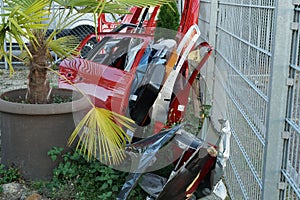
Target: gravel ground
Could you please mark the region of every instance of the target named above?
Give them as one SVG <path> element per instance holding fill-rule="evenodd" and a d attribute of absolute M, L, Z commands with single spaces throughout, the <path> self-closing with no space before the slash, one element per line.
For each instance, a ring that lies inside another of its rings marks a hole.
<path fill-rule="evenodd" d="M 16 70 L 14 74 L 11 76 L 10 77 L 9 70 L 1 69 L 0 72 L 0 94 L 6 91 L 19 88 L 26 88 L 27 86 L 27 76 L 28 70 L 22 69 Z"/>
<path fill-rule="evenodd" d="M 11 89 L 25 88 L 27 87 L 27 83 L 28 69 L 24 68 L 20 68 L 22 69 L 16 69 L 14 74 L 10 75 L 9 70 L 4 69 L 0 69 L 0 94 L 1 94 L 6 91 L 13 90 Z M 51 86 L 56 87 L 57 85 L 57 75 L 56 75 L 52 72 L 53 73 L 49 72 L 48 75 L 48 77 L 51 83 Z"/>

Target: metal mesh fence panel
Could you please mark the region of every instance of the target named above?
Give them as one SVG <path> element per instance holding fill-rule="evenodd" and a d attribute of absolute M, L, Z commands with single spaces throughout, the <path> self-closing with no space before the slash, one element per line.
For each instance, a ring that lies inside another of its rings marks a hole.
<path fill-rule="evenodd" d="M 296 4 L 295 8 L 294 21 L 293 25 L 295 25 L 293 33 L 292 48 L 290 70 L 289 78 L 288 80 L 290 85 L 288 95 L 288 115 L 286 119 L 287 125 L 287 135 L 284 150 L 284 155 L 287 157 L 284 161 L 282 172 L 283 176 L 283 181 L 285 181 L 283 198 L 288 199 L 300 199 L 300 120 L 299 122 L 300 114 L 300 84 L 299 80 L 300 70 L 300 34 L 299 30 L 300 14 L 300 6 Z"/>
<path fill-rule="evenodd" d="M 202 74 L 210 88 L 212 108 L 211 113 L 211 121 L 214 126 L 218 125 L 217 120 L 224 117 L 230 121 L 232 133 L 231 146 L 231 155 L 226 170 L 225 177 L 228 191 L 232 199 L 266 199 L 270 198 L 289 199 L 300 199 L 300 188 L 300 89 L 299 77 L 300 69 L 300 36 L 299 32 L 300 8 L 300 1 L 268 0 L 215 0 L 207 1 L 203 0 L 202 6 L 210 4 L 210 10 L 202 13 L 210 13 L 210 20 L 205 20 L 207 16 L 200 16 L 199 25 L 205 35 L 202 37 L 213 44 L 215 50 L 213 60 L 209 64 L 210 71 L 203 69 Z M 295 5 L 294 14 L 294 22 L 292 22 L 293 4 Z M 283 121 L 287 113 L 285 128 Z M 291 39 L 293 29 L 293 42 Z M 218 20 L 213 20 L 216 15 Z"/>
<path fill-rule="evenodd" d="M 274 1 L 248 0 L 222 0 L 218 2 L 218 8 L 217 31 L 215 53 L 215 82 L 213 92 L 213 101 L 214 103 L 211 115 L 214 121 L 221 117 L 229 119 L 232 129 L 231 150 L 231 154 L 228 165 L 226 169 L 226 182 L 230 195 L 232 199 L 261 199 L 263 186 L 264 166 L 264 159 L 266 140 L 268 104 L 269 100 L 270 77 L 272 53 L 272 47 L 274 27 L 273 23 L 275 15 Z"/>
<path fill-rule="evenodd" d="M 211 1 L 209 0 L 205 0 L 201 1 L 201 2 L 199 18 L 199 27 L 201 32 L 201 36 L 200 36 L 202 40 L 207 41 L 209 40 L 209 35 L 210 19 L 211 11 L 210 7 L 211 5 Z"/>

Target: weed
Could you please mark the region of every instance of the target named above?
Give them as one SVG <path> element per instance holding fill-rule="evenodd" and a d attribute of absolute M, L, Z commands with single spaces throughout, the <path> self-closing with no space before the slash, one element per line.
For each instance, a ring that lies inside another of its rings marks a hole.
<path fill-rule="evenodd" d="M 63 160 L 59 164 L 57 168 L 54 169 L 53 174 L 53 179 L 49 182 L 35 182 L 31 184 L 32 188 L 39 191 L 39 193 L 51 199 L 61 199 L 59 200 L 70 199 L 91 200 L 98 199 L 105 200 L 116 199 L 117 195 L 121 189 L 122 186 L 128 173 L 115 170 L 103 164 L 97 160 L 90 161 L 88 162 L 83 155 L 81 155 L 79 151 L 69 152 L 62 154 L 62 149 L 60 148 L 54 147 L 47 153 L 53 161 L 59 159 Z M 146 195 L 140 188 L 136 188 L 131 194 L 130 199 L 140 200 L 145 199 Z"/>
<path fill-rule="evenodd" d="M 61 154 L 63 150 L 63 148 L 59 147 L 54 147 L 49 151 L 47 152 L 49 153 L 47 153 L 49 157 L 50 157 L 52 161 L 56 161 L 57 158 L 59 154 Z"/>
<path fill-rule="evenodd" d="M 9 182 L 18 181 L 21 177 L 21 176 L 18 169 L 13 167 L 9 167 L 7 168 L 2 164 L 0 164 L 0 184 L 11 183 Z"/>
<path fill-rule="evenodd" d="M 21 177 L 21 176 L 18 169 L 13 167 L 6 168 L 3 164 L 0 164 L 0 185 L 16 181 L 19 181 Z M 3 191 L 3 189 L 1 186 L 0 188 L 0 193 L 4 192 Z"/>
<path fill-rule="evenodd" d="M 211 107 L 212 107 L 211 105 L 203 104 L 201 107 L 200 116 L 199 125 L 198 130 L 199 130 L 201 129 L 205 118 L 208 118 L 210 114 Z"/>
<path fill-rule="evenodd" d="M 58 95 L 52 95 L 52 98 L 51 102 L 59 104 L 62 103 L 71 102 L 72 100 L 72 96 L 70 97 L 66 97 Z"/>

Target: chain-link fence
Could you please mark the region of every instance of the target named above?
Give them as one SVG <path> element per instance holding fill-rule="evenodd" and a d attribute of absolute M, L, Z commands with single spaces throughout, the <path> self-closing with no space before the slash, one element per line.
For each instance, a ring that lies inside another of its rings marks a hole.
<path fill-rule="evenodd" d="M 202 75 L 206 81 L 208 90 L 206 94 L 208 104 L 212 104 L 211 118 L 214 125 L 220 117 L 230 120 L 232 130 L 231 149 L 231 155 L 226 171 L 225 177 L 229 193 L 232 199 L 300 199 L 300 104 L 299 64 L 300 36 L 298 32 L 300 12 L 299 1 L 282 0 L 201 0 L 199 25 L 202 32 L 202 39 L 207 41 L 214 46 L 215 52 L 207 67 L 202 71 Z"/>

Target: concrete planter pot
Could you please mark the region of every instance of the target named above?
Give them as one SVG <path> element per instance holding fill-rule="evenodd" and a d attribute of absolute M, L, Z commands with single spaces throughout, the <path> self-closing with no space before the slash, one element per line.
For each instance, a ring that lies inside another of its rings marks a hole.
<path fill-rule="evenodd" d="M 52 94 L 72 97 L 73 93 L 73 101 L 59 104 L 28 104 L 16 103 L 3 100 L 3 98 L 13 99 L 26 94 L 26 89 L 19 89 L 4 93 L 0 97 L 0 116 L 1 150 L 1 162 L 7 166 L 13 166 L 19 168 L 23 178 L 33 180 L 49 180 L 52 176 L 52 169 L 58 165 L 51 160 L 47 153 L 52 147 L 64 147 L 67 151 L 67 142 L 68 138 L 74 129 L 76 123 L 74 119 L 78 121 L 88 109 L 89 105 L 87 101 L 82 95 L 77 93 L 75 96 L 72 90 L 60 89 L 53 89 Z"/>

